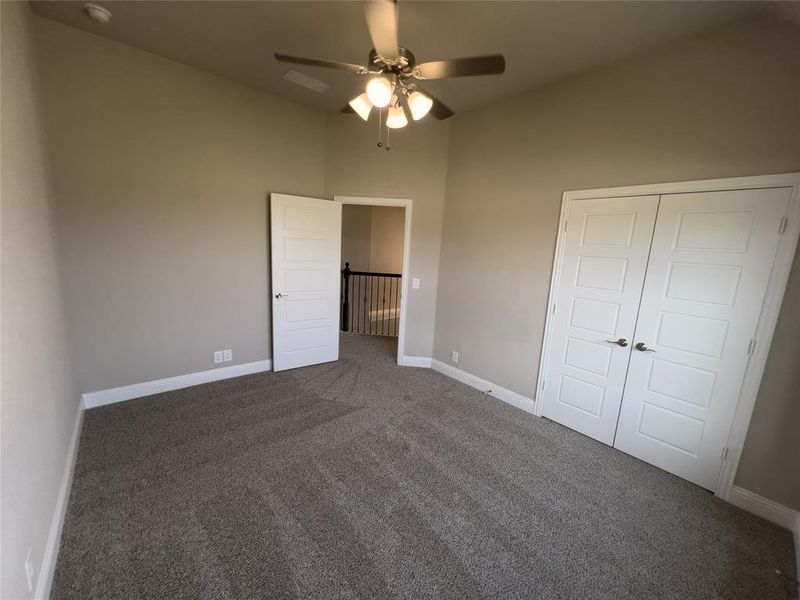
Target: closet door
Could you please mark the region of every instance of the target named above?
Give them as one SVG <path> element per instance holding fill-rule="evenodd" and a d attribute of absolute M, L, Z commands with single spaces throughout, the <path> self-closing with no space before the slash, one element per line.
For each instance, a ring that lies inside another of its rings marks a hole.
<path fill-rule="evenodd" d="M 659 198 L 655 196 L 575 200 L 570 204 L 553 326 L 542 394 L 544 416 L 607 444 L 613 442 L 645 273 Z"/>
<path fill-rule="evenodd" d="M 665 195 L 661 198 L 614 447 L 713 491 L 716 486 L 724 448 L 739 395 L 779 239 L 779 229 L 790 199 L 790 188 L 765 189 Z"/>

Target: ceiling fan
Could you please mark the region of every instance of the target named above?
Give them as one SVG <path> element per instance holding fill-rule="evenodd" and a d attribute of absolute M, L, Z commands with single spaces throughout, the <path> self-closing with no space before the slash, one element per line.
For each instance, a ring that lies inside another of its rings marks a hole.
<path fill-rule="evenodd" d="M 374 47 L 369 53 L 367 66 L 333 61 L 292 56 L 276 53 L 275 58 L 282 62 L 341 70 L 369 77 L 365 92 L 350 101 L 342 112 L 355 112 L 366 122 L 373 107 L 380 109 L 387 108 L 385 127 L 396 129 L 404 127 L 410 122 L 420 120 L 430 112 L 437 119 L 445 119 L 453 115 L 453 111 L 420 86 L 416 81 L 480 75 L 501 74 L 505 71 L 505 58 L 501 55 L 490 55 L 424 62 L 417 65 L 414 53 L 398 44 L 397 4 L 395 0 L 366 0 L 365 5 L 366 21 Z"/>

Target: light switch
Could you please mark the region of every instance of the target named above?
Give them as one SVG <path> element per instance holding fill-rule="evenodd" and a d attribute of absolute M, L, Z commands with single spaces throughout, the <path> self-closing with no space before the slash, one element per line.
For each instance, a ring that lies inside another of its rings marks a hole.
<path fill-rule="evenodd" d="M 418 278 L 413 278 L 412 281 L 412 288 L 415 289 L 419 289 L 420 287 L 420 279 Z"/>

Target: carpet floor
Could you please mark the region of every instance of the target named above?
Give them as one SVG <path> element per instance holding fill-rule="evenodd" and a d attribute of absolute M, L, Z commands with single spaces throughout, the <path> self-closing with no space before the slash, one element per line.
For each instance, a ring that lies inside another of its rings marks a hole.
<path fill-rule="evenodd" d="M 428 369 L 398 368 L 394 359 L 396 339 L 343 334 L 340 361 L 287 372 L 250 375 L 86 411 L 51 598 L 58 599 L 298 598 L 333 599 L 429 598 L 648 599 L 795 599 L 793 543 L 791 533 L 720 501 L 702 489 L 547 420 L 535 417 Z"/>

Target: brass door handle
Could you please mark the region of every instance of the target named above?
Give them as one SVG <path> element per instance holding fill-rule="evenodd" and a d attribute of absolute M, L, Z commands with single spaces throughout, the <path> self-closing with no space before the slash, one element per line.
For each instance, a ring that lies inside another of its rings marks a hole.
<path fill-rule="evenodd" d="M 624 338 L 620 338 L 617 340 L 606 340 L 606 342 L 614 344 L 616 344 L 622 347 L 626 347 L 628 344 L 626 339 Z"/>
<path fill-rule="evenodd" d="M 635 345 L 635 347 L 638 351 L 645 352 L 653 352 L 655 353 L 656 351 L 646 347 L 645 343 L 641 342 L 640 342 Z"/>

